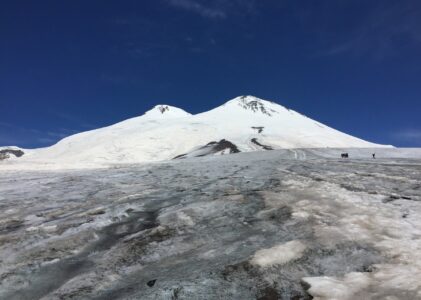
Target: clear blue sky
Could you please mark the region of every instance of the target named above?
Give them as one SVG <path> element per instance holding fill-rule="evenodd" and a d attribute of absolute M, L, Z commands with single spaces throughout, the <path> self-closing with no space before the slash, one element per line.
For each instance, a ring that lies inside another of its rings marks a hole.
<path fill-rule="evenodd" d="M 182 108 L 192 113 L 205 111 L 239 95 L 249 94 L 275 101 L 339 130 L 374 142 L 404 146 L 421 146 L 421 1 L 389 0 L 376 1 L 358 0 L 341 1 L 251 0 L 155 0 L 151 1 L 119 0 L 26 1 L 14 0 L 0 3 L 0 145 L 16 145 L 24 147 L 50 146 L 66 135 L 108 125 L 140 114 L 157 104 L 164 103 Z"/>

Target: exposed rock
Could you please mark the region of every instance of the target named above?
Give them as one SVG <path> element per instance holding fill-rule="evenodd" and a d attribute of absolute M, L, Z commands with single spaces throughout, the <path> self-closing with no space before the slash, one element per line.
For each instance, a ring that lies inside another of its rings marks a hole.
<path fill-rule="evenodd" d="M 175 157 L 172 159 L 180 159 L 190 157 L 200 157 L 207 156 L 219 153 L 224 152 L 226 151 L 228 154 L 239 153 L 240 151 L 235 144 L 234 144 L 227 140 L 223 139 L 218 142 L 214 141 L 210 142 L 204 146 L 203 146 L 188 153 L 182 154 Z"/>
<path fill-rule="evenodd" d="M 148 281 L 147 284 L 149 287 L 153 287 L 155 284 L 157 280 L 158 279 L 155 279 Z"/>
<path fill-rule="evenodd" d="M 14 155 L 16 157 L 20 157 L 24 155 L 24 152 L 22 150 L 10 149 L 1 149 L 0 152 L 0 160 L 4 160 L 5 159 L 10 158 L 10 155 Z"/>
<path fill-rule="evenodd" d="M 273 150 L 273 147 L 265 145 L 262 144 L 258 142 L 257 138 L 253 138 L 252 137 L 251 142 L 261 147 L 265 150 Z"/>

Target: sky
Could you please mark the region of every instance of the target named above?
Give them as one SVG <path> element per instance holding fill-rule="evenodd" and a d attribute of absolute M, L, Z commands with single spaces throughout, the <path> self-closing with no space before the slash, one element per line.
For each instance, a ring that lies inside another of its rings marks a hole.
<path fill-rule="evenodd" d="M 158 0 L 148 1 L 120 0 L 24 1 L 3 1 L 0 5 L 0 145 L 15 145 L 26 148 L 49 146 L 71 134 L 109 125 L 141 114 L 158 104 L 166 104 L 182 108 L 191 113 L 204 112 L 240 95 L 252 95 L 279 103 L 339 130 L 373 142 L 398 146 L 421 146 L 421 0 L 346 1 L 314 0 Z"/>

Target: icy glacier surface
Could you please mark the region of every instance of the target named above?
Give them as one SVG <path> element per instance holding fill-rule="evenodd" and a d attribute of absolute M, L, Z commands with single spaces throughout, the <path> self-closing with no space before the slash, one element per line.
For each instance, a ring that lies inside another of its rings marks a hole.
<path fill-rule="evenodd" d="M 421 156 L 419 150 L 387 149 L 372 159 L 370 150 L 319 149 L 315 150 L 292 149 L 197 158 L 144 165 L 115 165 L 109 168 L 82 170 L 9 170 L 0 172 L 0 299 L 313 299 L 421 299 Z M 340 152 L 350 152 L 350 159 L 340 159 Z"/>

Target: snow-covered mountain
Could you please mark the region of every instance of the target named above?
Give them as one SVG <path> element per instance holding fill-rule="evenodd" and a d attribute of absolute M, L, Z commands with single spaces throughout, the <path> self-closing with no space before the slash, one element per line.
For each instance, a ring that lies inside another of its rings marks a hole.
<path fill-rule="evenodd" d="M 63 139 L 53 146 L 29 151 L 20 160 L 24 161 L 70 163 L 124 163 L 147 162 L 195 156 L 255 151 L 263 151 L 282 148 L 323 148 L 327 147 L 344 148 L 355 147 L 362 148 L 385 147 L 393 147 L 371 143 L 338 131 L 278 104 L 251 96 L 242 96 L 231 100 L 220 106 L 207 112 L 193 115 L 181 109 L 166 105 L 158 105 L 141 116 L 129 119 L 110 126 L 73 135 Z"/>

